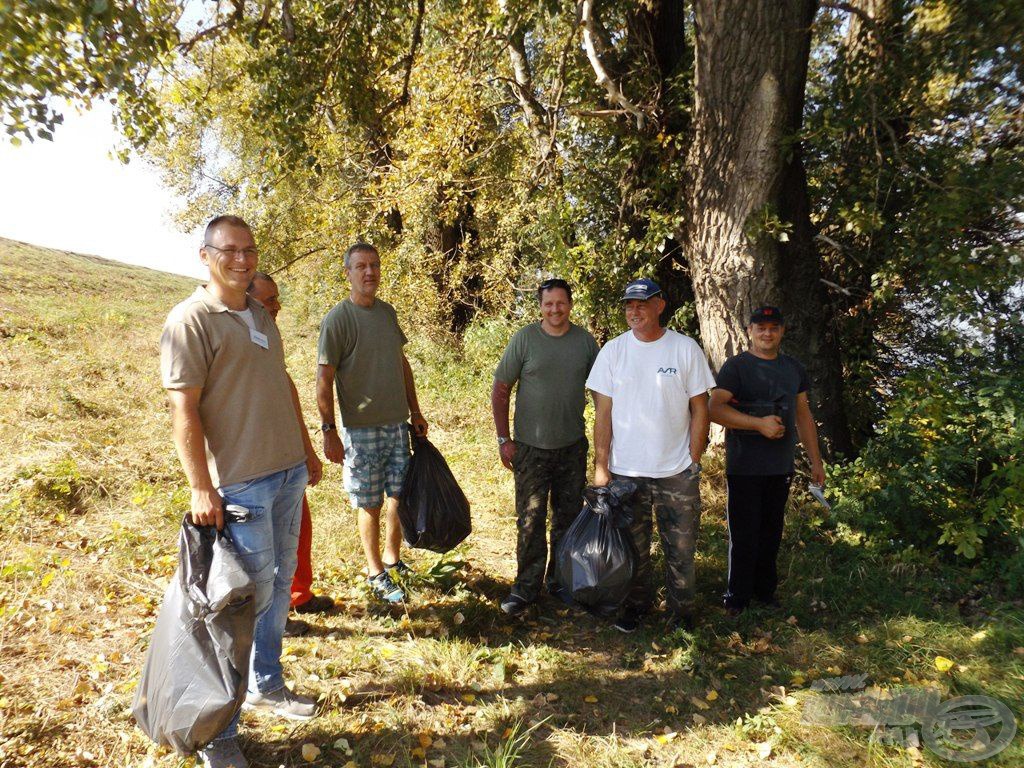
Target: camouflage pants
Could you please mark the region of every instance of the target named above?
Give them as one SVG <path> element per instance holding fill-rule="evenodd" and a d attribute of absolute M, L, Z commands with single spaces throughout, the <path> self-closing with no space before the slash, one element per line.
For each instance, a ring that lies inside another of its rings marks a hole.
<path fill-rule="evenodd" d="M 573 444 L 559 449 L 542 449 L 517 442 L 513 465 L 514 471 L 518 531 L 517 542 L 517 577 L 511 592 L 530 602 L 538 598 L 547 573 L 548 591 L 553 591 L 555 580 L 555 556 L 558 543 L 579 512 L 582 506 L 582 493 L 586 480 L 586 463 L 589 444 L 585 437 Z M 549 499 L 552 510 L 550 529 L 550 547 L 546 542 L 546 522 Z"/>
<path fill-rule="evenodd" d="M 669 612 L 679 614 L 689 613 L 692 609 L 695 581 L 694 558 L 701 511 L 699 475 L 692 475 L 688 469 L 676 475 L 664 478 L 632 477 L 613 475 L 613 478 L 633 481 L 639 486 L 631 504 L 634 521 L 631 528 L 638 555 L 636 575 L 633 588 L 625 603 L 625 608 L 642 615 L 649 611 L 654 597 L 651 554 L 653 532 L 652 511 L 656 519 L 664 557 L 667 606 Z"/>

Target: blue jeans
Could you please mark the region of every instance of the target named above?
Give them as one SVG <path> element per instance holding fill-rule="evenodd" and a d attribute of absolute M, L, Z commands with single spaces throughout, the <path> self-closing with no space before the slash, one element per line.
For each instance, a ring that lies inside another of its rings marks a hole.
<path fill-rule="evenodd" d="M 308 478 L 307 465 L 303 462 L 291 468 L 245 482 L 223 486 L 219 490 L 225 504 L 233 504 L 246 508 L 249 514 L 246 520 L 238 522 L 225 518 L 226 528 L 247 570 L 256 580 L 256 620 L 248 686 L 250 692 L 268 693 L 281 689 L 285 684 L 280 660 L 283 636 L 290 603 L 290 588 L 297 561 L 297 546 L 301 520 L 301 505 Z M 217 739 L 233 738 L 237 735 L 238 713 Z"/>

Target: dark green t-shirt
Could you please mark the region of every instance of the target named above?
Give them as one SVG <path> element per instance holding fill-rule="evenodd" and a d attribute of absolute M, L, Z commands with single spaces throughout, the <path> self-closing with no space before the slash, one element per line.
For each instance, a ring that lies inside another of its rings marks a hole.
<path fill-rule="evenodd" d="M 514 440 L 542 449 L 555 449 L 573 444 L 584 436 L 585 381 L 600 349 L 591 333 L 573 324 L 563 336 L 552 336 L 543 331 L 539 320 L 519 330 L 511 339 L 495 372 L 495 379 L 511 386 L 518 384 L 515 403 Z"/>
<path fill-rule="evenodd" d="M 404 380 L 402 346 L 408 342 L 398 323 L 396 312 L 391 305 L 378 299 L 369 307 L 362 307 L 345 298 L 326 315 L 321 325 L 318 349 L 318 363 L 333 366 L 336 370 L 335 383 L 342 425 L 346 427 L 384 426 L 404 422 L 409 416 Z"/>
<path fill-rule="evenodd" d="M 726 360 L 716 378 L 716 387 L 730 392 L 733 396 L 729 404 L 741 412 L 754 416 L 779 415 L 787 431 L 778 439 L 769 439 L 755 431 L 726 429 L 726 474 L 743 475 L 779 475 L 793 473 L 796 439 L 796 395 L 809 389 L 808 376 L 802 364 L 794 358 L 781 353 L 774 359 L 766 360 L 746 351 Z"/>

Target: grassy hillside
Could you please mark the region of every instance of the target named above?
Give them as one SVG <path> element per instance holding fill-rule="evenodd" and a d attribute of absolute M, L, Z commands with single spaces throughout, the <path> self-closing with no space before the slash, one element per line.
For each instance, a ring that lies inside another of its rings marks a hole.
<path fill-rule="evenodd" d="M 994 597 L 970 575 L 920 555 L 889 555 L 871 550 L 850 531 L 837 529 L 799 497 L 791 510 L 781 563 L 783 611 L 752 613 L 733 624 L 716 608 L 724 583 L 723 477 L 713 458 L 704 483 L 705 510 L 698 566 L 702 622 L 696 632 L 665 635 L 656 621 L 632 637 L 549 601 L 528 619 L 507 621 L 495 606 L 515 571 L 511 476 L 498 465 L 488 414 L 489 373 L 414 338 L 411 352 L 434 442 L 444 451 L 474 506 L 475 532 L 461 550 L 444 558 L 413 552 L 407 557 L 419 573 L 407 611 L 388 613 L 368 605 L 353 516 L 344 499 L 337 466 L 313 492 L 315 588 L 338 598 L 337 613 L 315 620 L 311 636 L 286 642 L 286 672 L 297 688 L 323 697 L 323 716 L 299 725 L 244 715 L 243 743 L 255 766 L 681 766 L 901 766 L 946 764 L 925 747 L 872 744 L 870 728 L 801 724 L 817 679 L 862 674 L 883 690 L 902 684 L 934 687 L 942 698 L 985 693 L 1011 705 L 1020 724 L 1024 694 L 1024 606 Z M 164 586 L 176 565 L 176 530 L 189 501 L 173 450 L 158 373 L 157 342 L 166 311 L 196 285 L 190 279 L 0 240 L 0 550 L 0 766 L 179 766 L 182 760 L 154 749 L 130 721 L 129 706 Z M 281 327 L 310 425 L 318 422 L 313 401 L 316 322 L 290 313 L 286 283 Z M 1024 763 L 1021 736 L 987 766 Z M 304 743 L 322 750 L 311 764 L 301 757 Z"/>

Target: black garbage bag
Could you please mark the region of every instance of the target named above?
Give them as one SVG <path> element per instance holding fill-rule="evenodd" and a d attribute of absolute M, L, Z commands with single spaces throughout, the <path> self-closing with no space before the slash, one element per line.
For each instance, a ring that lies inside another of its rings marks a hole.
<path fill-rule="evenodd" d="M 405 541 L 411 547 L 426 549 L 440 553 L 450 551 L 471 533 L 470 505 L 442 455 L 427 438 L 416 436 L 413 440 L 413 453 L 399 498 L 398 512 Z"/>
<path fill-rule="evenodd" d="M 560 541 L 556 555 L 556 576 L 559 587 L 559 596 L 565 601 L 600 616 L 609 616 L 616 612 L 631 590 L 636 568 L 636 549 L 630 530 L 632 518 L 628 502 L 636 490 L 636 484 L 629 481 L 615 481 L 607 487 L 587 487 L 584 492 L 584 502 L 582 510 Z"/>
<path fill-rule="evenodd" d="M 227 726 L 245 698 L 255 621 L 255 581 L 247 574 L 226 530 L 218 531 L 213 527 L 195 527 L 186 515 L 179 534 L 179 567 L 166 591 L 131 711 L 141 729 L 157 744 L 170 747 L 182 754 L 192 754 L 207 744 Z"/>

